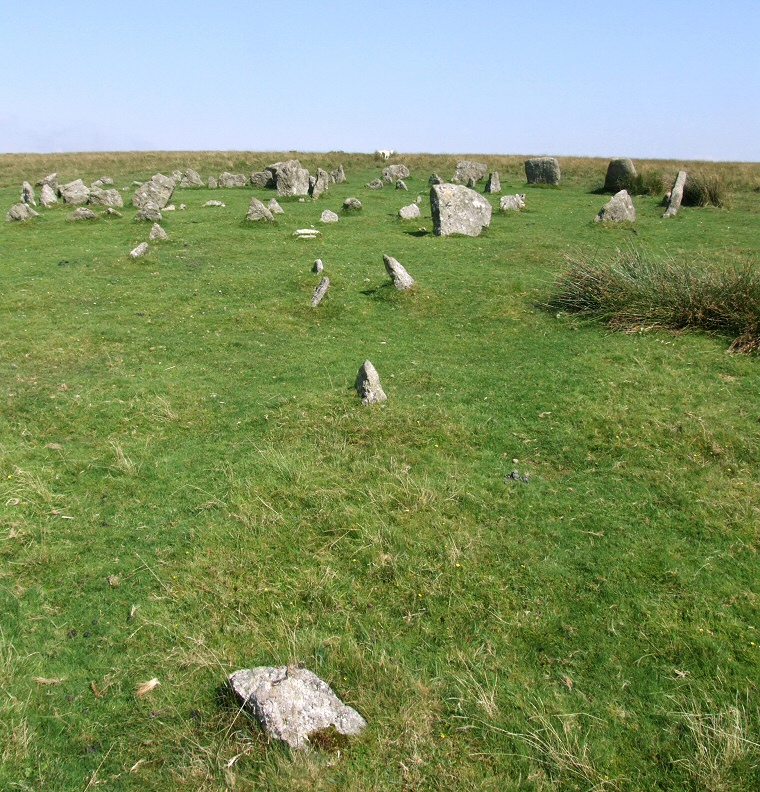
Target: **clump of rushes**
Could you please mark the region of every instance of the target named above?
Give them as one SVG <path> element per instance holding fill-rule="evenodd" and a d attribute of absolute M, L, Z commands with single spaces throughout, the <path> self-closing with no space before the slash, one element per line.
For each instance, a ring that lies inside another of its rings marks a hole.
<path fill-rule="evenodd" d="M 651 170 L 638 173 L 625 180 L 621 188 L 625 189 L 632 195 L 645 195 L 656 196 L 662 194 L 665 188 L 664 182 L 660 173 Z"/>
<path fill-rule="evenodd" d="M 632 331 L 660 328 L 679 330 L 693 329 L 733 338 L 729 352 L 758 353 L 760 349 L 760 276 L 755 265 L 749 262 L 720 267 L 675 260 L 671 258 L 658 259 L 646 257 L 633 248 L 615 253 L 614 258 L 602 260 L 580 254 L 568 258 L 569 268 L 556 281 L 548 307 L 552 310 L 584 315 L 601 321 L 616 329 Z"/>
<path fill-rule="evenodd" d="M 724 207 L 727 203 L 727 192 L 722 178 L 716 174 L 710 175 L 689 173 L 684 188 L 682 204 L 688 206 L 702 207 L 709 206 Z"/>

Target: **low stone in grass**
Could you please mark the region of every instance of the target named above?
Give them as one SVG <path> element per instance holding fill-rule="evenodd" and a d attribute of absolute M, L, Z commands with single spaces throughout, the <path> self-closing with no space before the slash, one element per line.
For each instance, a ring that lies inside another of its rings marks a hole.
<path fill-rule="evenodd" d="M 209 189 L 217 189 L 218 185 L 218 183 L 215 177 L 211 176 L 208 178 L 208 182 L 207 185 Z"/>
<path fill-rule="evenodd" d="M 149 247 L 147 242 L 142 242 L 135 248 L 129 254 L 132 259 L 136 259 L 142 257 L 148 253 Z"/>
<path fill-rule="evenodd" d="M 242 174 L 234 174 L 227 172 L 220 173 L 218 180 L 218 186 L 225 188 L 230 188 L 245 187 L 249 180 Z"/>
<path fill-rule="evenodd" d="M 673 186 L 671 190 L 667 210 L 662 217 L 667 218 L 674 216 L 678 213 L 683 197 L 684 188 L 688 175 L 686 171 L 679 171 L 677 175 Z"/>
<path fill-rule="evenodd" d="M 147 201 L 136 214 L 135 220 L 142 222 L 147 221 L 152 223 L 161 221 L 162 219 L 161 211 L 156 203 L 152 201 Z"/>
<path fill-rule="evenodd" d="M 48 184 L 43 184 L 40 193 L 40 202 L 44 207 L 48 208 L 58 203 L 58 200 L 52 187 Z"/>
<path fill-rule="evenodd" d="M 68 221 L 93 220 L 97 218 L 95 212 L 88 208 L 84 207 L 79 207 L 68 215 L 66 219 Z"/>
<path fill-rule="evenodd" d="M 386 270 L 393 281 L 395 287 L 399 290 L 406 290 L 414 285 L 414 280 L 400 263 L 394 258 L 384 254 L 383 259 Z"/>
<path fill-rule="evenodd" d="M 499 173 L 495 171 L 491 172 L 485 186 L 484 192 L 486 193 L 493 194 L 500 193 L 501 189 Z"/>
<path fill-rule="evenodd" d="M 410 170 L 406 165 L 399 163 L 390 165 L 383 169 L 382 174 L 383 180 L 387 185 L 400 179 L 407 179 L 410 175 Z"/>
<path fill-rule="evenodd" d="M 114 185 L 114 180 L 110 177 L 102 176 L 91 184 L 91 189 L 96 188 L 102 188 L 105 186 Z"/>
<path fill-rule="evenodd" d="M 343 206 L 344 211 L 358 211 L 362 209 L 362 205 L 360 200 L 354 197 L 349 197 L 344 201 Z"/>
<path fill-rule="evenodd" d="M 308 228 L 304 229 L 298 229 L 294 231 L 293 236 L 299 239 L 315 239 L 319 236 L 321 236 L 321 232 L 314 228 Z"/>
<path fill-rule="evenodd" d="M 123 200 L 120 192 L 116 189 L 101 189 L 96 187 L 91 190 L 87 200 L 90 205 L 104 206 L 123 207 Z"/>
<path fill-rule="evenodd" d="M 206 207 L 223 207 L 227 206 L 221 201 L 217 200 L 210 200 L 206 202 L 205 202 L 203 206 Z"/>
<path fill-rule="evenodd" d="M 615 193 L 628 186 L 633 178 L 637 175 L 635 167 L 630 158 L 616 158 L 609 162 L 605 178 L 604 190 Z"/>
<path fill-rule="evenodd" d="M 373 404 L 386 401 L 387 397 L 381 386 L 378 373 L 373 365 L 369 360 L 365 360 L 358 372 L 355 383 L 355 387 L 362 400 L 362 404 Z"/>
<path fill-rule="evenodd" d="M 313 272 L 319 274 L 323 271 L 324 267 L 323 263 L 321 259 L 315 259 L 312 269 Z"/>
<path fill-rule="evenodd" d="M 59 187 L 61 196 L 65 204 L 70 205 L 79 205 L 87 203 L 89 193 L 89 189 L 80 178 Z"/>
<path fill-rule="evenodd" d="M 323 223 L 336 223 L 340 220 L 338 214 L 330 210 L 324 210 L 321 215 L 320 220 Z"/>
<path fill-rule="evenodd" d="M 203 187 L 204 185 L 200 175 L 195 170 L 188 168 L 181 177 L 179 183 L 179 187 L 185 189 L 195 187 Z"/>
<path fill-rule="evenodd" d="M 34 190 L 30 183 L 25 180 L 22 185 L 22 188 L 20 196 L 20 201 L 28 204 L 32 206 L 36 206 L 36 203 Z"/>
<path fill-rule="evenodd" d="M 408 188 L 406 184 L 402 179 L 398 179 L 395 185 L 395 189 L 398 190 L 408 191 Z"/>
<path fill-rule="evenodd" d="M 595 219 L 595 222 L 621 222 L 628 221 L 633 222 L 637 219 L 634 205 L 630 196 L 626 190 L 620 190 L 602 208 Z"/>
<path fill-rule="evenodd" d="M 537 157 L 526 160 L 524 164 L 526 179 L 529 184 L 540 184 L 559 185 L 561 177 L 560 167 L 558 161 L 552 157 Z"/>
<path fill-rule="evenodd" d="M 271 171 L 265 170 L 266 171 L 252 172 L 250 179 L 250 182 L 252 186 L 260 188 L 274 188 L 275 184 L 273 175 Z"/>
<path fill-rule="evenodd" d="M 383 189 L 383 181 L 377 177 L 370 182 L 365 185 L 368 189 Z"/>
<path fill-rule="evenodd" d="M 28 203 L 20 202 L 11 207 L 5 217 L 5 222 L 24 222 L 40 215 L 34 210 Z"/>
<path fill-rule="evenodd" d="M 311 302 L 311 307 L 317 307 L 327 292 L 330 285 L 329 277 L 324 276 L 315 289 L 313 295 Z"/>
<path fill-rule="evenodd" d="M 258 667 L 234 672 L 229 678 L 230 686 L 242 703 L 256 718 L 264 732 L 271 738 L 283 741 L 296 750 L 308 747 L 310 737 L 333 727 L 339 734 L 350 736 L 359 734 L 366 726 L 366 722 L 357 711 L 343 703 L 326 683 L 309 670 L 294 665 L 276 667 Z"/>
<path fill-rule="evenodd" d="M 284 211 L 276 199 L 272 198 L 268 203 L 268 207 L 272 214 L 284 214 Z"/>
<path fill-rule="evenodd" d="M 483 179 L 488 171 L 486 163 L 480 163 L 464 160 L 457 163 L 456 169 L 452 181 L 454 183 L 467 185 L 471 178 L 475 184 Z"/>
<path fill-rule="evenodd" d="M 404 220 L 408 220 L 418 218 L 421 216 L 419 207 L 416 203 L 406 206 L 402 207 L 399 211 L 399 217 Z"/>
<path fill-rule="evenodd" d="M 246 218 L 247 221 L 263 221 L 272 222 L 274 219 L 272 212 L 256 197 L 252 197 L 249 206 Z"/>
<path fill-rule="evenodd" d="M 100 213 L 101 215 L 106 217 L 110 216 L 120 218 L 122 217 L 122 214 L 112 207 L 108 207 Z"/>
<path fill-rule="evenodd" d="M 156 240 L 168 240 L 168 235 L 164 229 L 157 223 L 154 223 L 151 229 L 149 236 L 149 240 L 153 241 Z"/>
<path fill-rule="evenodd" d="M 488 200 L 475 191 L 462 185 L 448 184 L 432 186 L 430 194 L 431 209 L 434 226 L 434 233 L 439 236 L 454 234 L 462 234 L 470 236 L 477 236 L 482 232 L 482 228 L 490 225 L 492 209 Z"/>
<path fill-rule="evenodd" d="M 501 197 L 499 205 L 499 210 L 503 212 L 510 211 L 519 211 L 525 207 L 525 202 L 526 194 L 516 194 L 514 195 L 508 195 Z"/>

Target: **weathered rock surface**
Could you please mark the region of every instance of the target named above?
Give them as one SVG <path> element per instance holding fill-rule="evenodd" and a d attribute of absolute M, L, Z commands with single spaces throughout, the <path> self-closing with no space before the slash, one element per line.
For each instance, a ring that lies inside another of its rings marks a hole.
<path fill-rule="evenodd" d="M 249 206 L 246 217 L 246 220 L 251 221 L 265 221 L 272 222 L 274 219 L 272 212 L 256 197 L 252 197 Z"/>
<path fill-rule="evenodd" d="M 358 211 L 362 209 L 362 205 L 358 198 L 353 197 L 349 197 L 344 201 L 343 206 L 344 211 Z"/>
<path fill-rule="evenodd" d="M 467 184 L 471 178 L 476 183 L 483 179 L 488 171 L 486 163 L 479 163 L 465 160 L 458 162 L 452 181 L 454 184 Z"/>
<path fill-rule="evenodd" d="M 526 194 L 516 194 L 514 195 L 508 195 L 504 196 L 500 199 L 499 208 L 500 211 L 519 211 L 525 207 L 525 202 Z"/>
<path fill-rule="evenodd" d="M 631 198 L 626 190 L 620 190 L 611 199 L 600 211 L 595 219 L 595 222 L 620 222 L 627 221 L 634 222 L 636 219 L 636 212 Z"/>
<path fill-rule="evenodd" d="M 94 220 L 97 216 L 94 211 L 85 207 L 79 207 L 68 215 L 66 218 L 67 221 Z"/>
<path fill-rule="evenodd" d="M 105 186 L 114 185 L 114 180 L 110 177 L 103 176 L 91 184 L 91 188 L 101 188 Z"/>
<path fill-rule="evenodd" d="M 65 204 L 72 205 L 79 205 L 87 203 L 89 195 L 89 189 L 80 178 L 64 185 L 60 186 L 60 194 Z"/>
<path fill-rule="evenodd" d="M 321 301 L 325 295 L 329 287 L 330 283 L 329 278 L 325 276 L 321 280 L 315 289 L 313 295 L 311 302 L 311 307 L 316 307 Z"/>
<path fill-rule="evenodd" d="M 135 248 L 129 254 L 132 259 L 136 259 L 143 256 L 147 254 L 149 249 L 149 246 L 147 242 L 142 242 Z"/>
<path fill-rule="evenodd" d="M 153 176 L 150 180 L 145 182 L 136 189 L 132 197 L 132 204 L 136 207 L 140 209 L 144 208 L 148 202 L 152 202 L 160 209 L 166 206 L 169 202 L 175 187 L 175 180 L 158 173 Z"/>
<path fill-rule="evenodd" d="M 203 187 L 204 184 L 199 174 L 195 170 L 188 168 L 181 177 L 179 183 L 179 187 L 185 189 L 195 187 Z"/>
<path fill-rule="evenodd" d="M 446 181 L 436 173 L 432 173 L 427 183 L 431 186 L 438 184 L 442 184 Z"/>
<path fill-rule="evenodd" d="M 182 172 L 178 169 L 173 171 L 171 177 L 174 179 L 175 183 L 179 183 L 182 177 Z"/>
<path fill-rule="evenodd" d="M 323 263 L 321 259 L 315 259 L 312 269 L 313 272 L 318 274 L 322 272 L 324 268 Z"/>
<path fill-rule="evenodd" d="M 408 188 L 406 184 L 402 179 L 398 179 L 395 185 L 395 189 L 398 190 L 408 191 Z"/>
<path fill-rule="evenodd" d="M 408 220 L 421 217 L 419 206 L 415 203 L 407 206 L 402 207 L 399 211 L 399 217 L 404 220 Z"/>
<path fill-rule="evenodd" d="M 268 170 L 263 170 L 265 171 L 252 172 L 250 178 L 250 182 L 252 186 L 260 188 L 274 188 L 275 184 L 273 173 Z"/>
<path fill-rule="evenodd" d="M 326 683 L 309 670 L 293 666 L 261 667 L 237 671 L 229 677 L 230 686 L 247 708 L 254 714 L 265 733 L 271 738 L 282 740 L 295 749 L 305 748 L 314 733 L 333 727 L 342 735 L 356 735 L 365 728 L 366 722 L 356 710 L 344 704 Z"/>
<path fill-rule="evenodd" d="M 684 188 L 688 175 L 687 171 L 679 171 L 676 177 L 675 181 L 671 190 L 667 209 L 663 216 L 665 219 L 674 216 L 678 213 L 683 199 L 683 194 Z"/>
<path fill-rule="evenodd" d="M 104 206 L 123 207 L 123 200 L 120 192 L 116 189 L 108 189 L 92 188 L 88 197 L 88 203 L 92 205 Z"/>
<path fill-rule="evenodd" d="M 272 214 L 284 214 L 284 211 L 276 199 L 272 198 L 268 203 L 268 207 Z"/>
<path fill-rule="evenodd" d="M 370 182 L 365 185 L 367 187 L 371 189 L 383 189 L 383 182 L 380 178 L 376 178 Z"/>
<path fill-rule="evenodd" d="M 560 167 L 558 161 L 552 157 L 537 157 L 526 160 L 524 164 L 525 169 L 526 179 L 529 184 L 542 184 L 557 185 L 560 183 L 561 175 Z"/>
<path fill-rule="evenodd" d="M 414 284 L 414 280 L 400 263 L 394 258 L 384 254 L 383 259 L 386 270 L 393 281 L 395 287 L 399 290 L 407 290 Z"/>
<path fill-rule="evenodd" d="M 329 174 L 321 168 L 318 167 L 316 177 L 314 177 L 314 181 L 310 183 L 310 194 L 312 198 L 317 199 L 320 195 L 328 190 L 329 186 Z"/>
<path fill-rule="evenodd" d="M 57 173 L 51 173 L 43 178 L 37 182 L 37 186 L 41 187 L 46 184 L 50 186 L 53 191 L 57 194 L 59 189 L 59 186 Z"/>
<path fill-rule="evenodd" d="M 221 201 L 217 200 L 210 200 L 204 203 L 204 207 L 223 207 L 227 206 Z"/>
<path fill-rule="evenodd" d="M 336 184 L 340 184 L 346 181 L 346 177 L 342 163 L 338 168 L 330 172 L 330 176 L 332 181 Z"/>
<path fill-rule="evenodd" d="M 112 207 L 108 207 L 101 212 L 101 216 L 109 216 L 121 218 L 122 214 Z"/>
<path fill-rule="evenodd" d="M 355 383 L 355 387 L 361 398 L 364 404 L 373 404 L 385 401 L 387 397 L 381 386 L 378 373 L 373 365 L 369 360 L 365 360 L 358 372 Z"/>
<path fill-rule="evenodd" d="M 400 179 L 407 179 L 410 175 L 410 171 L 408 167 L 400 163 L 390 165 L 382 170 L 382 176 L 383 180 L 387 185 Z"/>
<path fill-rule="evenodd" d="M 293 236 L 299 239 L 315 239 L 319 236 L 321 236 L 321 232 L 314 228 L 307 228 L 303 229 L 297 229 L 293 234 Z"/>
<path fill-rule="evenodd" d="M 493 194 L 500 193 L 501 191 L 500 177 L 498 172 L 494 171 L 489 174 L 489 177 L 486 183 L 484 191 L 486 193 Z"/>
<path fill-rule="evenodd" d="M 154 223 L 149 234 L 149 240 L 164 240 L 168 239 L 168 235 L 164 229 L 157 223 Z"/>
<path fill-rule="evenodd" d="M 230 188 L 245 187 L 249 180 L 242 174 L 233 174 L 228 172 L 224 172 L 219 175 L 218 182 L 219 187 Z"/>
<path fill-rule="evenodd" d="M 218 185 L 218 183 L 215 177 L 211 176 L 208 179 L 208 183 L 207 185 L 209 189 L 217 189 Z"/>
<path fill-rule="evenodd" d="M 268 165 L 266 169 L 273 174 L 275 186 L 280 197 L 299 196 L 305 196 L 309 194 L 309 170 L 302 168 L 299 160 L 295 159 Z"/>
<path fill-rule="evenodd" d="M 32 206 L 36 206 L 36 203 L 34 190 L 30 183 L 25 180 L 22 185 L 22 188 L 20 196 L 20 201 L 28 204 Z"/>
<path fill-rule="evenodd" d="M 58 200 L 52 187 L 48 184 L 43 184 L 40 194 L 40 202 L 44 207 L 48 208 L 53 205 L 58 203 Z"/>
<path fill-rule="evenodd" d="M 452 234 L 464 234 L 470 236 L 478 236 L 483 228 L 490 225 L 492 209 L 488 200 L 478 193 L 471 189 L 461 185 L 449 184 L 433 185 L 430 194 L 431 209 L 435 234 L 441 236 Z"/>
<path fill-rule="evenodd" d="M 324 210 L 321 215 L 320 220 L 323 223 L 335 223 L 339 221 L 339 216 L 334 212 L 330 210 Z"/>
<path fill-rule="evenodd" d="M 11 207 L 5 217 L 5 222 L 23 222 L 39 216 L 39 213 L 34 210 L 30 205 L 23 202 L 19 202 Z"/>
<path fill-rule="evenodd" d="M 636 176 L 636 169 L 631 159 L 627 158 L 616 158 L 609 162 L 605 178 L 604 190 L 615 193 L 629 186 L 631 179 Z"/>
<path fill-rule="evenodd" d="M 158 222 L 162 220 L 161 212 L 158 206 L 155 202 L 148 200 L 136 214 L 135 219 L 137 221 L 141 221 Z"/>

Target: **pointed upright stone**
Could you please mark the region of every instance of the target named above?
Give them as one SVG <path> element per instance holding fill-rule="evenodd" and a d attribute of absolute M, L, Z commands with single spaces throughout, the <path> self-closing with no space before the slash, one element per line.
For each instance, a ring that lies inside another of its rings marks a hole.
<path fill-rule="evenodd" d="M 355 387 L 364 404 L 374 404 L 386 401 L 387 397 L 381 386 L 378 373 L 373 365 L 369 360 L 365 360 L 358 372 L 355 383 Z"/>
<path fill-rule="evenodd" d="M 258 199 L 252 196 L 246 217 L 246 221 L 267 221 L 272 222 L 274 219 L 272 212 Z"/>
<path fill-rule="evenodd" d="M 399 290 L 406 290 L 414 285 L 414 280 L 400 263 L 394 258 L 384 254 L 383 259 L 386 270 L 393 281 L 395 287 Z"/>
<path fill-rule="evenodd" d="M 21 202 L 25 203 L 31 206 L 36 206 L 36 203 L 34 190 L 30 183 L 26 181 L 23 181 L 20 197 Z"/>
<path fill-rule="evenodd" d="M 484 192 L 486 193 L 493 194 L 500 193 L 501 189 L 499 173 L 495 171 L 490 173 L 488 180 L 486 184 Z"/>

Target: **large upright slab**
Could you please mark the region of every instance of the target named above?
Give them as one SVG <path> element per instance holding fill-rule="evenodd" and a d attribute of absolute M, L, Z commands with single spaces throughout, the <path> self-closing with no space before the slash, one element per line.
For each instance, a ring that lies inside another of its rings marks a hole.
<path fill-rule="evenodd" d="M 295 159 L 276 163 L 265 168 L 272 173 L 279 197 L 297 196 L 307 196 L 309 192 L 309 171 L 301 167 L 300 160 Z"/>
<path fill-rule="evenodd" d="M 561 177 L 561 173 L 559 164 L 555 157 L 537 157 L 526 160 L 524 164 L 527 182 L 530 184 L 540 184 L 559 185 Z"/>
<path fill-rule="evenodd" d="M 489 227 L 491 218 L 492 208 L 488 200 L 475 191 L 462 185 L 449 184 L 433 185 L 430 194 L 431 209 L 435 234 L 441 236 L 453 234 L 462 234 L 470 236 L 478 236 L 484 227 Z"/>

